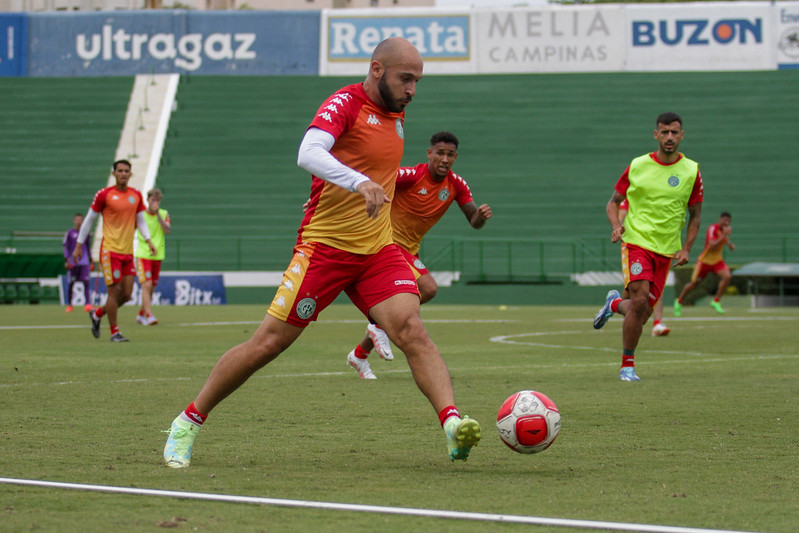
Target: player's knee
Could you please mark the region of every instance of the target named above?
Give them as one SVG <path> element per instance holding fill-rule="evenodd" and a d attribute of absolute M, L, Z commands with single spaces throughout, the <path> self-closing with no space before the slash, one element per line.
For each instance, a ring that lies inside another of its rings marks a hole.
<path fill-rule="evenodd" d="M 399 348 L 405 352 L 412 351 L 412 346 L 421 343 L 431 342 L 428 334 L 418 314 L 405 316 L 392 326 L 390 333 L 388 332 L 391 339 Z"/>
<path fill-rule="evenodd" d="M 437 292 L 437 286 L 433 285 L 435 286 L 429 287 L 424 287 L 426 288 L 419 287 L 420 293 L 420 303 L 423 304 L 428 302 L 436 296 Z"/>

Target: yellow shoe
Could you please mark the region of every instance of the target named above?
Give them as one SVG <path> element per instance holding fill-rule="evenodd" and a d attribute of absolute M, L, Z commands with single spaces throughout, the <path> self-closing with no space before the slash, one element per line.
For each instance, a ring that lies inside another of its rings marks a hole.
<path fill-rule="evenodd" d="M 475 420 L 465 416 L 461 419 L 453 416 L 446 421 L 444 428 L 447 437 L 449 457 L 452 461 L 459 460 L 466 461 L 470 453 L 472 447 L 477 446 L 481 437 L 481 429 L 479 423 Z"/>

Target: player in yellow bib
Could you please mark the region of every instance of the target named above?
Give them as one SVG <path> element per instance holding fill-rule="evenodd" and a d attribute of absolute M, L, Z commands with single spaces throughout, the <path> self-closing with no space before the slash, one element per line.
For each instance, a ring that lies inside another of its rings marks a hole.
<path fill-rule="evenodd" d="M 153 188 L 148 193 L 148 206 L 144 213 L 145 221 L 149 229 L 152 242 L 157 251 L 154 255 L 138 231 L 137 233 L 136 268 L 138 279 L 141 289 L 141 306 L 137 318 L 138 323 L 145 326 L 158 324 L 157 318 L 151 312 L 152 295 L 160 277 L 161 265 L 165 255 L 165 236 L 170 233 L 171 223 L 168 211 L 160 207 L 163 195 L 159 188 Z"/>
<path fill-rule="evenodd" d="M 630 298 L 622 298 L 618 290 L 608 292 L 604 305 L 594 317 L 594 329 L 600 329 L 615 312 L 624 315 L 622 365 L 619 376 L 622 381 L 638 381 L 634 366 L 634 354 L 644 326 L 661 296 L 672 261 L 676 266 L 688 263 L 690 252 L 699 230 L 703 192 L 702 178 L 697 164 L 679 152 L 678 147 L 684 136 L 681 117 L 675 113 L 664 113 L 657 117 L 654 137 L 658 142 L 658 151 L 635 158 L 620 177 L 605 210 L 612 229 L 611 242 L 621 241 L 622 265 L 625 286 Z M 622 225 L 619 215 L 619 206 L 626 197 L 630 208 Z M 685 224 L 686 206 L 689 213 L 689 220 L 685 243 L 681 245 L 681 232 Z"/>

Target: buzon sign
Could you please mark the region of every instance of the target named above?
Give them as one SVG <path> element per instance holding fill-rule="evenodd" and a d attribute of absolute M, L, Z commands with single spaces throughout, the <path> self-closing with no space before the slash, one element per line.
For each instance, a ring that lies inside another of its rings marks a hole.
<path fill-rule="evenodd" d="M 763 39 L 763 26 L 761 18 L 750 19 L 737 18 L 733 19 L 722 19 L 715 22 L 707 19 L 686 19 L 653 21 L 649 20 L 638 20 L 632 22 L 632 43 L 634 47 L 653 46 L 660 43 L 670 46 L 685 44 L 689 46 L 707 46 L 712 43 L 725 44 L 734 43 L 745 44 L 749 42 L 762 43 Z"/>
<path fill-rule="evenodd" d="M 330 61 L 341 60 L 347 61 L 369 59 L 374 49 L 379 43 L 387 38 L 396 36 L 403 37 L 410 41 L 426 59 L 464 60 L 469 58 L 470 50 L 469 16 L 449 16 L 367 17 L 332 17 L 328 19 L 328 57 Z"/>

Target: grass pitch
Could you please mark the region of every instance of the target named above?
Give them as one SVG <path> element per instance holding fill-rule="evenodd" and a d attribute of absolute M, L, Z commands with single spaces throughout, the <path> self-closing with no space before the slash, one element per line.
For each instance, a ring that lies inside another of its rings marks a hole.
<path fill-rule="evenodd" d="M 619 382 L 621 320 L 615 317 L 599 332 L 591 328 L 594 307 L 555 307 L 423 306 L 423 318 L 449 365 L 461 411 L 480 421 L 485 435 L 467 463 L 451 463 L 446 456 L 445 440 L 432 408 L 417 390 L 400 352 L 393 363 L 371 358 L 377 381 L 363 381 L 345 365 L 346 355 L 363 336 L 365 323 L 353 306 L 332 306 L 294 345 L 217 408 L 196 441 L 191 468 L 177 471 L 162 467 L 163 431 L 199 390 L 216 360 L 226 349 L 250 337 L 266 306 L 158 307 L 159 326 L 145 328 L 137 325 L 132 307 L 121 310 L 121 327 L 132 343 L 110 344 L 105 321 L 100 341 L 91 337 L 87 316 L 55 306 L 0 306 L 0 473 L 1 477 L 316 501 L 751 531 L 793 532 L 799 522 L 798 426 L 799 352 L 796 345 L 799 309 L 755 311 L 733 304 L 723 318 L 704 305 L 685 308 L 682 319 L 665 316 L 673 332 L 666 338 L 651 338 L 647 326 L 636 356 L 641 383 Z M 568 531 L 564 528 L 173 499 L 0 485 L 1 531 L 154 531 L 166 528 L 188 531 Z M 542 390 L 556 402 L 563 416 L 561 433 L 551 449 L 531 457 L 513 453 L 500 442 L 494 427 L 497 408 L 510 393 L 526 388 Z"/>

